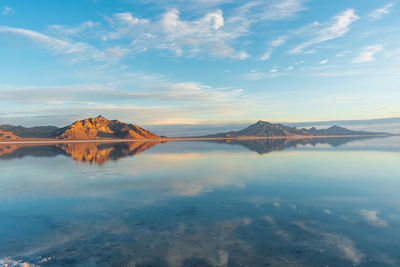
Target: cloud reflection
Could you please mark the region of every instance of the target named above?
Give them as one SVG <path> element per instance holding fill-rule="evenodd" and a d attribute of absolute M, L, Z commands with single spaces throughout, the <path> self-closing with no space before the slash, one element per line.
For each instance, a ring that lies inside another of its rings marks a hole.
<path fill-rule="evenodd" d="M 384 227 L 388 226 L 388 222 L 379 218 L 378 216 L 379 212 L 375 210 L 372 210 L 362 209 L 358 211 L 360 212 L 359 213 L 370 225 L 378 227 Z"/>
<path fill-rule="evenodd" d="M 292 223 L 298 227 L 302 230 L 308 233 L 320 238 L 322 243 L 329 248 L 336 249 L 340 253 L 341 257 L 350 261 L 354 264 L 361 264 L 365 257 L 364 253 L 360 252 L 355 246 L 353 242 L 348 238 L 344 236 L 338 234 L 330 233 L 318 230 L 315 229 L 309 226 L 304 222 L 299 221 Z M 316 248 L 321 248 L 320 244 L 315 244 Z"/>

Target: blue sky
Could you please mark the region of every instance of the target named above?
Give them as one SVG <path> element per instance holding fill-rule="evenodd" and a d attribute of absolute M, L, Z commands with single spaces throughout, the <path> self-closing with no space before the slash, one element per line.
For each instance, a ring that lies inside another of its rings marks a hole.
<path fill-rule="evenodd" d="M 0 124 L 7 123 L 27 125 L 52 124 L 60 126 L 85 117 L 101 115 L 143 125 L 243 123 L 263 120 L 283 122 L 368 119 L 400 116 L 400 2 L 396 0 L 339 0 L 335 1 L 315 0 L 234 1 L 230 0 L 117 0 L 113 1 L 99 0 L 0 0 Z"/>

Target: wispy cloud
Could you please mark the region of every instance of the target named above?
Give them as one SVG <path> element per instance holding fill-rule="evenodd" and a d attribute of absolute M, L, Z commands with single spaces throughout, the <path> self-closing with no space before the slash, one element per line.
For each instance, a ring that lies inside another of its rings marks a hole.
<path fill-rule="evenodd" d="M 75 27 L 67 25 L 51 25 L 48 27 L 50 31 L 61 36 L 77 36 L 90 30 L 96 27 L 100 26 L 100 23 L 94 22 L 90 20 L 85 22 L 84 22 Z"/>
<path fill-rule="evenodd" d="M 369 17 L 373 20 L 378 20 L 382 18 L 386 15 L 392 12 L 393 11 L 392 7 L 394 6 L 394 3 L 389 3 L 380 8 L 376 9 L 369 14 Z"/>
<path fill-rule="evenodd" d="M 375 44 L 377 45 L 371 45 L 364 48 L 361 51 L 357 57 L 353 59 L 352 63 L 363 63 L 375 61 L 375 55 L 379 52 L 383 50 L 383 45 L 379 44 Z"/>
<path fill-rule="evenodd" d="M 243 75 L 244 78 L 248 80 L 254 81 L 266 79 L 270 78 L 274 78 L 279 76 L 278 70 L 273 68 L 269 72 L 253 71 L 250 72 Z"/>
<path fill-rule="evenodd" d="M 115 53 L 118 48 L 106 49 L 105 51 L 101 51 L 90 45 L 86 43 L 80 42 L 75 42 L 67 40 L 64 40 L 48 36 L 44 34 L 28 29 L 3 26 L 0 25 L 0 33 L 5 33 L 17 35 L 25 37 L 30 39 L 36 43 L 43 45 L 47 49 L 51 51 L 55 54 L 62 54 L 72 56 L 73 61 L 89 60 L 89 59 L 98 61 L 105 60 L 115 60 L 116 55 L 121 55 L 124 53 Z"/>
<path fill-rule="evenodd" d="M 332 19 L 328 22 L 323 24 L 316 22 L 300 30 L 298 34 L 304 34 L 311 37 L 309 40 L 300 44 L 293 49 L 289 51 L 289 54 L 295 54 L 304 53 L 304 50 L 309 47 L 320 43 L 335 39 L 344 36 L 350 29 L 350 25 L 359 19 L 359 16 L 357 16 L 354 9 L 348 9 L 343 12 L 337 15 Z"/>
<path fill-rule="evenodd" d="M 281 36 L 276 39 L 272 40 L 269 44 L 269 47 L 262 57 L 261 56 L 260 60 L 265 61 L 269 59 L 273 52 L 276 48 L 283 45 L 286 41 L 288 37 L 286 36 Z"/>
<path fill-rule="evenodd" d="M 274 1 L 268 0 L 266 1 L 252 1 L 247 3 L 243 5 L 239 8 L 241 14 L 244 15 L 251 20 L 262 21 L 260 20 L 273 21 L 291 18 L 297 14 L 297 13 L 306 9 L 304 6 L 304 0 L 280 0 Z"/>
<path fill-rule="evenodd" d="M 326 103 L 324 104 L 333 103 L 337 104 L 348 103 L 357 103 L 365 101 L 365 99 L 361 97 L 330 97 L 326 98 L 320 98 L 314 99 L 310 102 L 317 103 L 322 103 L 320 104 Z"/>
<path fill-rule="evenodd" d="M 0 7 L 0 13 L 3 15 L 10 15 L 14 14 L 14 9 L 10 7 L 6 6 L 4 7 Z"/>
<path fill-rule="evenodd" d="M 193 82 L 184 82 L 172 83 L 160 81 L 151 87 L 145 85 L 144 81 L 137 83 L 131 83 L 145 88 L 133 91 L 117 89 L 118 85 L 88 84 L 65 86 L 45 86 L 39 87 L 35 86 L 29 87 L 0 86 L 0 96 L 2 101 L 21 103 L 28 103 L 31 105 L 49 105 L 72 104 L 83 104 L 94 105 L 104 103 L 125 103 L 131 100 L 136 100 L 136 102 L 149 100 L 161 102 L 168 102 L 172 103 L 181 102 L 193 102 L 197 103 L 206 102 L 221 103 L 231 101 L 236 97 L 242 94 L 243 90 L 236 88 L 216 88 L 199 83 Z M 30 98 L 21 98 L 20 95 L 26 95 Z"/>

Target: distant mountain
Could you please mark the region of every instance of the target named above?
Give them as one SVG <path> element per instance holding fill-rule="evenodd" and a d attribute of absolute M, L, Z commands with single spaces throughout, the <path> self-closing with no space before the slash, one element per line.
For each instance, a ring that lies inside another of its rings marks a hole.
<path fill-rule="evenodd" d="M 100 115 L 96 118 L 90 118 L 78 121 L 69 126 L 59 129 L 49 136 L 53 138 L 71 140 L 85 140 L 90 139 L 111 138 L 134 139 L 157 139 L 161 137 L 155 134 L 136 125 L 124 123 L 117 120 L 109 120 L 104 117 Z"/>
<path fill-rule="evenodd" d="M 214 137 L 229 138 L 252 137 L 263 137 L 284 136 L 291 136 L 310 135 L 306 131 L 297 129 L 296 127 L 291 127 L 280 124 L 275 124 L 267 122 L 261 121 L 256 122 L 258 123 L 253 124 L 242 130 L 216 134 L 204 136 L 207 137 Z"/>
<path fill-rule="evenodd" d="M 333 126 L 329 128 L 325 129 L 318 129 L 314 128 L 308 129 L 299 129 L 296 127 L 287 126 L 280 124 L 275 124 L 267 122 L 261 121 L 256 122 L 258 123 L 253 124 L 242 130 L 216 134 L 204 136 L 204 137 L 215 138 L 234 138 L 257 137 L 285 137 L 308 136 L 319 136 L 358 135 L 373 135 L 382 134 L 384 133 L 379 133 L 359 131 L 354 131 L 341 127 L 337 126 Z"/>
<path fill-rule="evenodd" d="M 319 129 L 319 130 L 314 127 L 313 127 L 308 130 L 307 130 L 311 135 L 322 136 L 326 136 L 345 135 L 377 135 L 386 134 L 384 133 L 373 132 L 361 131 L 355 131 L 351 130 L 341 127 L 335 125 L 329 128 L 323 129 Z"/>
<path fill-rule="evenodd" d="M 67 140 L 83 140 L 109 138 L 132 139 L 157 139 L 161 137 L 136 125 L 124 123 L 117 120 L 109 120 L 99 115 L 97 118 L 90 118 L 74 122 L 72 125 L 61 128 L 53 126 L 43 126 L 27 128 L 22 126 L 2 125 L 0 127 L 0 140 L 11 140 L 19 137 L 24 138 L 53 138 Z"/>
<path fill-rule="evenodd" d="M 0 130 L 11 132 L 15 135 L 19 137 L 26 138 L 47 138 L 57 130 L 60 128 L 53 126 L 47 126 L 29 127 L 29 128 L 21 126 L 5 125 L 0 125 Z"/>
<path fill-rule="evenodd" d="M 302 128 L 312 128 L 310 127 L 324 128 L 329 127 L 333 125 L 339 125 L 346 128 L 351 129 L 362 131 L 382 131 L 394 134 L 399 132 L 400 126 L 400 117 L 393 117 L 391 118 L 370 119 L 364 120 L 348 120 L 326 121 L 302 122 L 287 122 L 282 124 L 289 126 L 296 126 Z"/>

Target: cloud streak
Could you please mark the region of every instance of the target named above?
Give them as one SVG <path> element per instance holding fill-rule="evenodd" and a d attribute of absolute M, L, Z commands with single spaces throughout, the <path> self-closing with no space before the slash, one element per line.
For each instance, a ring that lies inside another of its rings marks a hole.
<path fill-rule="evenodd" d="M 393 11 L 392 7 L 394 6 L 394 3 L 390 3 L 385 5 L 384 6 L 373 11 L 369 14 L 369 17 L 373 20 L 377 20 L 381 19 L 386 15 L 392 12 Z"/>
<path fill-rule="evenodd" d="M 115 49 L 108 49 L 104 51 L 101 51 L 90 45 L 86 43 L 80 42 L 74 42 L 66 40 L 62 40 L 57 38 L 51 37 L 41 33 L 28 29 L 3 26 L 0 25 L 0 33 L 7 34 L 11 34 L 21 36 L 29 39 L 43 46 L 47 49 L 51 51 L 56 55 L 60 55 L 61 54 L 65 55 L 72 56 L 75 63 L 77 61 L 88 60 L 102 61 L 107 60 L 115 60 L 116 53 Z"/>
<path fill-rule="evenodd" d="M 297 54 L 304 53 L 306 48 L 321 43 L 338 38 L 343 36 L 350 31 L 350 25 L 359 19 L 359 16 L 357 16 L 354 9 L 348 9 L 343 12 L 337 15 L 332 19 L 328 22 L 323 24 L 316 22 L 301 30 L 298 34 L 305 34 L 311 37 L 309 40 L 300 44 L 293 49 L 289 51 L 289 54 Z"/>
<path fill-rule="evenodd" d="M 278 38 L 273 40 L 269 43 L 269 47 L 265 54 L 260 58 L 260 60 L 265 61 L 269 59 L 273 52 L 276 48 L 281 46 L 284 45 L 288 37 L 286 36 L 282 36 Z"/>

